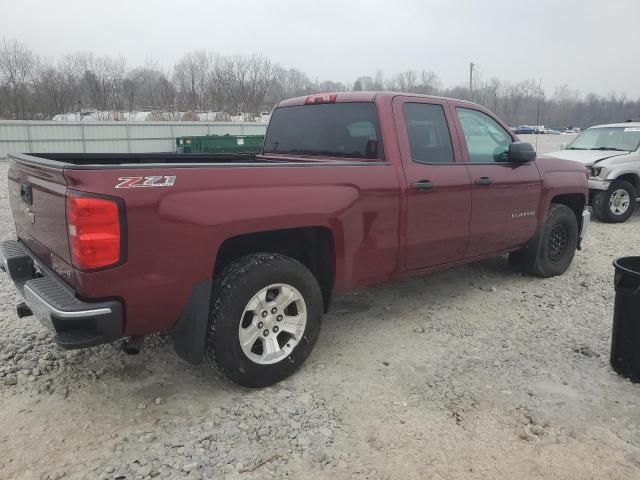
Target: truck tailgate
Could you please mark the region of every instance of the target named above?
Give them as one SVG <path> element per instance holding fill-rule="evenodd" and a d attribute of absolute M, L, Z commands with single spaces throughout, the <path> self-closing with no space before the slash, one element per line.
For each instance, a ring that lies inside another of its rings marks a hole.
<path fill-rule="evenodd" d="M 17 235 L 42 263 L 57 273 L 68 283 L 72 285 L 74 280 L 73 269 L 71 265 L 66 223 L 66 196 L 67 185 L 62 167 L 34 164 L 21 160 L 11 159 L 8 174 L 9 197 Z"/>

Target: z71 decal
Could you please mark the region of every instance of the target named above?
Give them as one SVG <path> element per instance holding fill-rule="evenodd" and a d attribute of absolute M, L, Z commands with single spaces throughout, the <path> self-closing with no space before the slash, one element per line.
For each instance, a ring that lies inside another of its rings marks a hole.
<path fill-rule="evenodd" d="M 118 178 L 118 182 L 115 186 L 115 188 L 133 188 L 156 187 L 171 187 L 174 185 L 176 177 L 174 176 L 147 176 L 143 177 L 122 177 Z"/>

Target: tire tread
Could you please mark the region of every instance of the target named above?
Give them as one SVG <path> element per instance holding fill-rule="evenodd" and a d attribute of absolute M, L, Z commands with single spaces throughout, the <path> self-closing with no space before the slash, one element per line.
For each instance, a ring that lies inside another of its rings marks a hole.
<path fill-rule="evenodd" d="M 248 381 L 244 381 L 240 379 L 234 366 L 230 366 L 228 362 L 223 361 L 217 351 L 215 341 L 220 329 L 220 323 L 227 321 L 224 317 L 223 312 L 228 311 L 233 300 L 233 295 L 228 294 L 232 289 L 239 290 L 249 282 L 250 275 L 262 270 L 267 271 L 284 262 L 308 274 L 314 283 L 314 297 L 321 298 L 319 285 L 313 276 L 304 265 L 297 260 L 280 254 L 267 252 L 251 253 L 235 260 L 225 267 L 214 280 L 213 284 L 205 353 L 208 363 L 215 368 L 226 377 L 239 384 L 250 387 L 265 386 L 270 383 L 259 384 Z M 312 314 L 310 306 L 308 306 L 310 317 Z M 304 298 L 307 303 L 312 299 Z"/>

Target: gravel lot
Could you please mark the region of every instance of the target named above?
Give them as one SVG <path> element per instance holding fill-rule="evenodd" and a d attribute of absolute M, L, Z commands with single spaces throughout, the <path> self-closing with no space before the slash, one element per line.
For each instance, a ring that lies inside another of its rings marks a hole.
<path fill-rule="evenodd" d="M 3 274 L 0 278 L 0 452 L 0 478 L 5 479 L 289 478 L 296 479 L 443 479 L 478 478 L 621 479 L 640 478 L 640 388 L 614 374 L 608 364 L 613 298 L 611 262 L 615 256 L 638 254 L 640 212 L 623 225 L 593 224 L 585 245 L 567 274 L 555 279 L 540 279 L 513 274 L 503 257 L 412 280 L 362 290 L 336 300 L 310 359 L 294 377 L 264 390 L 247 390 L 228 383 L 206 365 L 194 368 L 179 361 L 166 337 L 151 337 L 139 356 L 125 356 L 115 344 L 77 352 L 58 351 L 50 342 L 50 334 L 32 318 L 18 319 L 13 310 L 19 299 Z M 13 230 L 4 182 L 0 191 L 1 238 L 9 238 Z M 1 163 L 0 178 L 6 178 L 6 163 Z"/>
<path fill-rule="evenodd" d="M 523 142 L 531 143 L 539 153 L 546 153 L 561 150 L 578 136 L 571 134 L 567 134 L 565 135 L 519 135 L 518 138 Z"/>

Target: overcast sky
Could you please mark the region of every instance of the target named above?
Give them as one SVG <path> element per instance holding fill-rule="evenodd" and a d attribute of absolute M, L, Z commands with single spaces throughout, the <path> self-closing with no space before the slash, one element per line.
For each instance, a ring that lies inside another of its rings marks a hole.
<path fill-rule="evenodd" d="M 263 53 L 287 68 L 299 68 L 313 79 L 352 82 L 360 75 L 373 75 L 378 68 L 388 75 L 406 70 L 434 70 L 446 86 L 468 83 L 469 62 L 477 63 L 483 79 L 495 77 L 510 81 L 542 78 L 543 88 L 551 94 L 554 86 L 566 83 L 583 93 L 593 92 L 603 94 L 613 91 L 635 98 L 640 97 L 640 0 L 339 0 L 306 1 L 302 0 L 180 0 L 0 0 L 0 37 L 20 39 L 40 55 L 51 56 L 80 50 L 126 57 L 131 65 L 141 65 L 151 56 L 167 67 L 188 50 L 206 49 L 223 54 Z"/>

